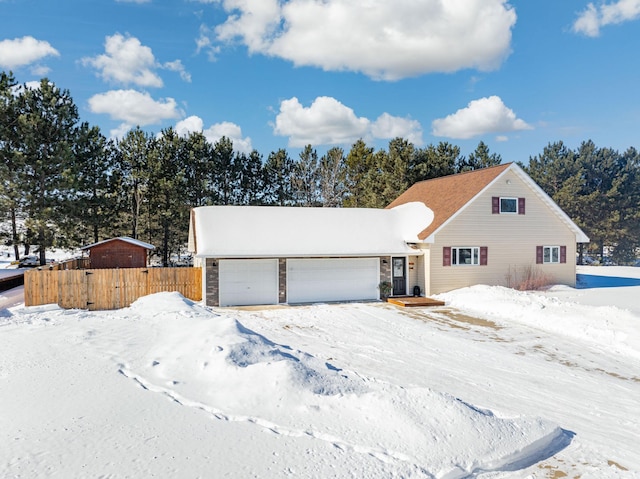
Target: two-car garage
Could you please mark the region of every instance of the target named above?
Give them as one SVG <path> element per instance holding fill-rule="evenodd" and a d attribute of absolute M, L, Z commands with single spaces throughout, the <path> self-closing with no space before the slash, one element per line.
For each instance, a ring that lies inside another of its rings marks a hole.
<path fill-rule="evenodd" d="M 378 284 L 380 280 L 380 257 L 360 257 L 356 258 L 289 258 L 285 260 L 286 275 L 280 275 L 279 259 L 237 259 L 219 260 L 219 306 L 267 304 L 278 304 L 280 291 L 286 287 L 286 300 L 289 304 L 334 301 L 365 300 L 374 300 L 379 298 Z"/>

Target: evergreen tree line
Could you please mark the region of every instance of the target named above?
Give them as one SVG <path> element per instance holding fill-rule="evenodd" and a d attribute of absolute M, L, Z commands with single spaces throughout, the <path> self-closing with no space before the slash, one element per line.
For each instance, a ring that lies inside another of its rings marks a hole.
<path fill-rule="evenodd" d="M 461 155 L 459 147 L 446 142 L 419 148 L 401 137 L 390 141 L 387 149 L 376 150 L 360 139 L 347 151 L 335 146 L 321 155 L 309 144 L 293 159 L 284 148 L 272 152 L 265 158 L 256 149 L 248 154 L 235 151 L 231 140 L 224 137 L 211 145 L 200 131 L 184 137 L 170 127 L 155 135 L 136 128 L 117 141 L 105 138 L 97 127 L 81 121 L 70 94 L 44 78 L 37 89 L 18 85 L 12 74 L 0 73 L 0 144 L 1 170 L 0 211 L 9 227 L 5 234 L 7 244 L 13 245 L 17 259 L 21 244 L 28 255 L 30 245 L 37 245 L 42 265 L 45 260 L 45 250 L 53 246 L 74 247 L 125 234 L 155 245 L 164 265 L 169 265 L 172 254 L 180 252 L 186 242 L 190 208 L 207 205 L 255 205 L 353 207 L 383 208 L 414 182 L 500 164 L 502 159 L 482 142 L 467 158 Z M 629 251 L 638 246 L 638 157 L 633 149 L 622 155 L 610 150 L 599 150 L 590 142 L 592 153 L 586 158 L 587 145 L 572 153 L 561 144 L 550 145 L 524 169 L 600 244 L 623 246 Z M 596 185 L 596 162 L 603 174 L 611 175 Z M 615 222 L 604 211 L 603 197 L 611 213 L 615 208 Z M 611 166 L 605 168 L 598 163 L 604 158 L 611 159 Z M 615 169 L 627 161 L 625 171 Z"/>
<path fill-rule="evenodd" d="M 622 153 L 610 148 L 598 148 L 592 140 L 584 141 L 575 151 L 568 148 L 560 141 L 548 145 L 541 154 L 530 158 L 528 166 L 521 165 L 538 185 L 581 227 L 590 238 L 591 243 L 586 247 L 602 261 L 606 254 L 610 254 L 612 260 L 620 264 L 633 264 L 639 256 L 640 242 L 640 153 L 632 146 Z M 579 245 L 580 263 L 585 245 Z"/>

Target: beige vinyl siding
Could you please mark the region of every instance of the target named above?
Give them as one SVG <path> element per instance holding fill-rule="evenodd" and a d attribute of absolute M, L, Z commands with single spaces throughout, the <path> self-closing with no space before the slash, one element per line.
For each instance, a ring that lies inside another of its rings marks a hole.
<path fill-rule="evenodd" d="M 474 200 L 459 214 L 437 233 L 430 252 L 431 282 L 429 295 L 476 284 L 515 286 L 527 268 L 531 268 L 549 277 L 552 283 L 575 286 L 575 254 L 576 250 L 575 235 L 559 217 L 536 195 L 532 189 L 511 172 L 508 172 L 489 188 Z M 477 247 L 488 246 L 488 266 L 443 266 L 443 247 Z M 492 200 L 493 196 L 521 198 L 526 198 L 525 214 L 492 214 Z M 566 246 L 567 260 L 566 264 L 536 264 L 536 246 Z"/>
<path fill-rule="evenodd" d="M 425 293 L 425 284 L 424 261 L 422 256 L 409 256 L 407 259 L 407 266 L 408 294 L 413 296 L 413 289 L 416 285 L 420 287 L 421 293 L 423 296 Z"/>
<path fill-rule="evenodd" d="M 423 291 L 425 296 L 429 296 L 432 294 L 431 275 L 431 249 L 425 249 L 422 256 L 421 260 L 423 269 L 423 275 L 424 287 Z"/>

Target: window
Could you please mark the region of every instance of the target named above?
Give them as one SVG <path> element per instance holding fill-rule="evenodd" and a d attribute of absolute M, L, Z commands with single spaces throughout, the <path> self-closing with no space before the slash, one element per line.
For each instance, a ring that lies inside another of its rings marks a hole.
<path fill-rule="evenodd" d="M 553 264 L 566 263 L 566 246 L 538 246 L 536 249 L 536 264 Z"/>
<path fill-rule="evenodd" d="M 479 265 L 479 247 L 452 247 L 452 265 Z"/>
<path fill-rule="evenodd" d="M 500 214 L 507 213 L 511 213 L 515 214 L 519 211 L 517 207 L 518 203 L 517 198 L 508 198 L 500 197 Z"/>
<path fill-rule="evenodd" d="M 543 263 L 559 263 L 559 246 L 544 246 L 543 249 Z"/>
<path fill-rule="evenodd" d="M 516 197 L 492 197 L 492 214 L 512 214 L 525 215 L 525 206 L 526 202 L 524 197 L 514 198 Z"/>
<path fill-rule="evenodd" d="M 443 266 L 474 265 L 484 266 L 488 264 L 488 247 L 443 247 Z"/>

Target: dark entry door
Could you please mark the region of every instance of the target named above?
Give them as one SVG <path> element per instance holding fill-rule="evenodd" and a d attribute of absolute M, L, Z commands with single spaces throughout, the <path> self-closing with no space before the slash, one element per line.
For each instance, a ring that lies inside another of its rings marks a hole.
<path fill-rule="evenodd" d="M 406 295 L 406 258 L 402 257 L 393 257 L 392 260 L 392 271 L 393 293 L 394 296 L 402 295 Z"/>

